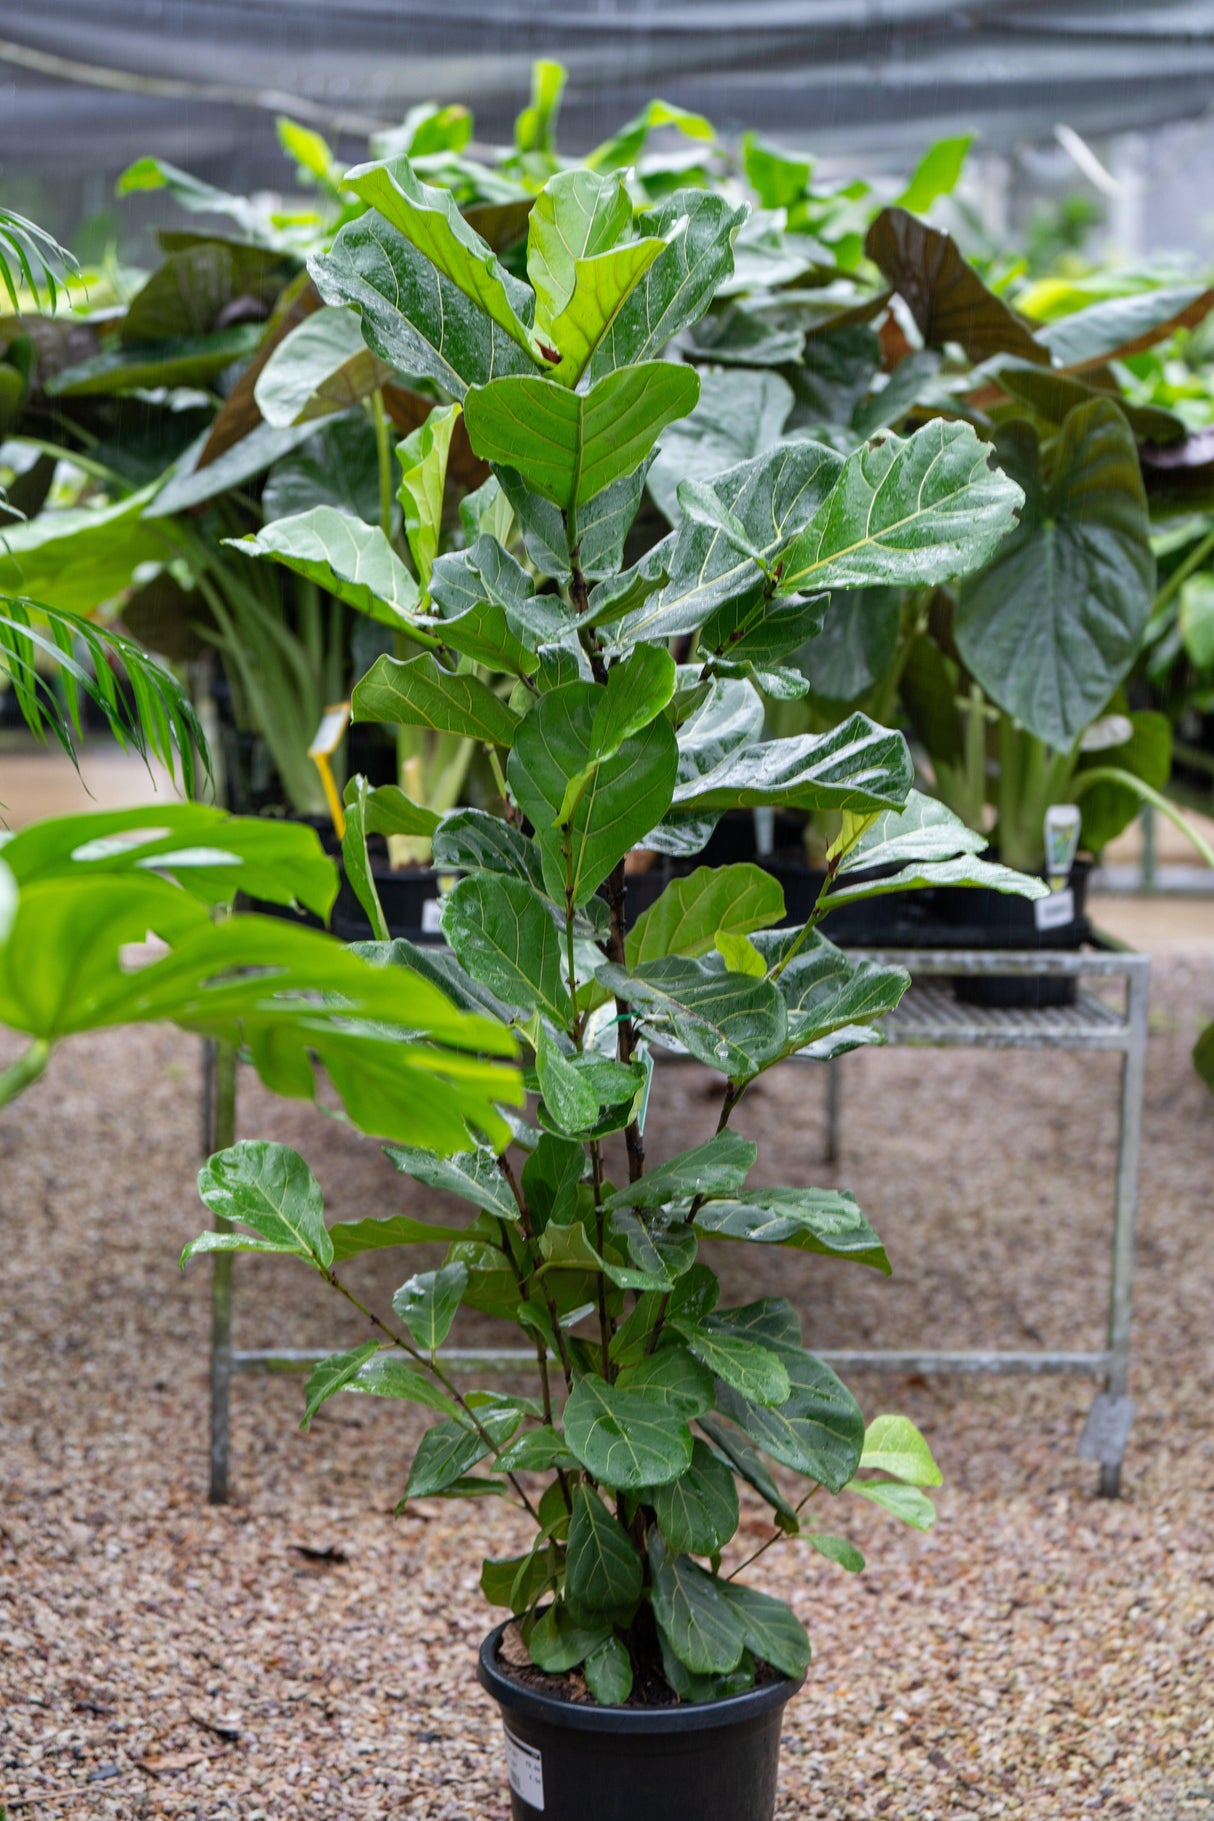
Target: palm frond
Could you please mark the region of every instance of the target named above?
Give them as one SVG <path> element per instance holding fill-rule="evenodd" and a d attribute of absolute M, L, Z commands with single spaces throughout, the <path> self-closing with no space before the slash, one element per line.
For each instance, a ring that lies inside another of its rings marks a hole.
<path fill-rule="evenodd" d="M 25 723 L 42 740 L 51 732 L 78 770 L 77 741 L 81 735 L 80 700 L 85 695 L 101 709 L 113 736 L 124 749 L 136 751 L 148 766 L 157 758 L 175 780 L 179 769 L 183 791 L 193 797 L 198 780 L 197 759 L 211 777 L 210 755 L 197 714 L 178 681 L 130 639 L 69 612 L 21 597 L 0 596 L 0 669 L 6 672 Z M 39 658 L 53 661 L 59 686 L 38 664 Z M 125 676 L 125 690 L 114 674 L 112 659 L 119 661 Z M 81 647 L 91 663 L 91 669 L 80 658 Z"/>
<path fill-rule="evenodd" d="M 64 287 L 69 276 L 79 276 L 80 269 L 73 255 L 37 224 L 14 212 L 0 208 L 0 278 L 15 311 L 19 309 L 18 282 L 22 281 L 36 299 L 44 289 L 52 309 L 56 307 L 60 289 Z"/>

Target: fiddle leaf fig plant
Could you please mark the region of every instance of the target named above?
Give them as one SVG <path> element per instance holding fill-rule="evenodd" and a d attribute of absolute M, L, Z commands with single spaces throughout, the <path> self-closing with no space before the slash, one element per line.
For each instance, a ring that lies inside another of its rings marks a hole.
<path fill-rule="evenodd" d="M 341 1263 L 361 1251 L 446 1238 L 446 1262 L 408 1277 L 364 1344 L 317 1366 L 307 1391 L 305 1423 L 339 1391 L 395 1397 L 433 1411 L 402 1496 L 504 1498 L 530 1515 L 535 1532 L 524 1552 L 484 1563 L 486 1598 L 515 1616 L 534 1665 L 554 1675 L 580 1667 L 596 1701 L 627 1702 L 635 1683 L 701 1702 L 749 1687 L 763 1664 L 797 1678 L 810 1660 L 807 1633 L 787 1606 L 739 1580 L 739 1487 L 767 1505 L 774 1541 L 795 1536 L 850 1569 L 860 1553 L 819 1519 L 820 1495 L 860 1495 L 925 1528 L 940 1475 L 925 1441 L 905 1418 L 869 1424 L 837 1375 L 806 1346 L 797 1309 L 778 1295 L 730 1307 L 712 1266 L 727 1241 L 788 1247 L 890 1271 L 882 1241 L 846 1191 L 755 1183 L 756 1147 L 731 1124 L 750 1087 L 779 1062 L 825 1059 L 872 1040 L 909 983 L 901 969 L 846 957 L 815 927 L 833 900 L 939 879 L 1039 895 L 1044 886 L 976 858 L 972 836 L 948 809 L 915 796 L 904 738 L 857 713 L 827 734 L 765 739 L 762 680 L 821 623 L 814 589 L 875 584 L 933 586 L 987 562 L 1013 527 L 1022 496 L 965 423 L 934 423 L 907 439 L 883 433 L 850 456 L 801 440 L 697 480 L 678 528 L 628 567 L 622 551 L 661 432 L 695 406 L 696 372 L 660 353 L 729 276 L 738 213 L 676 194 L 657 223 L 634 222 L 620 179 L 582 172 L 554 177 L 531 210 L 525 285 L 398 161 L 356 181 L 380 211 L 344 228 L 316 275 L 330 301 L 359 309 L 370 344 L 416 361 L 460 404 L 473 450 L 488 461 L 525 537 L 526 563 L 486 528 L 466 550 L 438 557 L 430 574 L 432 648 L 411 659 L 381 658 L 355 693 L 355 714 L 463 735 L 493 753 L 501 803 L 424 818 L 438 866 L 460 876 L 442 903 L 443 950 L 384 943 L 373 952 L 426 974 L 455 1010 L 489 1016 L 522 1049 L 530 1106 L 505 1148 L 472 1126 L 457 1156 L 427 1137 L 387 1151 L 402 1175 L 462 1200 L 468 1217 L 457 1230 L 403 1217 L 324 1225 L 320 1189 L 301 1158 L 277 1145 L 245 1141 L 213 1157 L 200 1176 L 203 1202 L 236 1227 L 197 1239 L 184 1256 L 220 1243 L 297 1257 L 341 1289 Z M 694 859 L 726 809 L 764 805 L 841 811 L 823 897 L 804 926 L 784 927 L 780 887 L 756 866 L 694 867 L 630 925 L 625 857 L 639 843 Z M 535 1395 L 460 1391 L 441 1351 L 463 1308 L 513 1322 L 535 1356 Z M 647 1154 L 671 1057 L 691 1058 L 718 1078 L 718 1110 L 655 1166 Z M 496 677 L 474 672 L 496 641 Z M 401 792 L 381 814 L 410 819 Z M 643 286 L 662 308 L 631 310 Z"/>

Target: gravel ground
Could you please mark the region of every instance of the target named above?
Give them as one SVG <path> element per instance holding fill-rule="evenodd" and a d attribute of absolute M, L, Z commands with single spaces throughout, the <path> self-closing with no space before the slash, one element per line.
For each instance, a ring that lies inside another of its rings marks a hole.
<path fill-rule="evenodd" d="M 176 1271 L 177 1249 L 206 1223 L 193 1189 L 197 1046 L 174 1032 L 81 1038 L 0 1127 L 6 1253 L 0 1285 L 0 1808 L 24 1817 L 508 1821 L 497 1717 L 471 1676 L 475 1647 L 491 1620 L 475 1582 L 480 1554 L 519 1546 L 514 1514 L 427 1503 L 403 1521 L 391 1517 L 419 1419 L 373 1400 L 338 1399 L 301 1435 L 299 1380 L 240 1380 L 234 1389 L 234 1504 L 206 1506 L 207 1265 Z M 794 1601 L 816 1643 L 810 1682 L 786 1718 L 780 1821 L 1121 1817 L 1142 1821 L 1214 1821 L 1214 1320 L 1214 1116 L 1186 1061 L 1200 1007 L 1210 999 L 1210 962 L 1171 957 L 1156 966 L 1131 1387 L 1140 1404 L 1119 1502 L 1094 1497 L 1094 1467 L 1074 1456 L 1091 1389 L 1083 1380 L 864 1378 L 855 1383 L 867 1411 L 902 1409 L 924 1427 L 946 1475 L 936 1530 L 924 1538 L 859 1501 L 829 1516 L 866 1551 L 868 1570 L 849 1578 L 795 1544 L 769 1552 L 755 1580 Z M 894 1281 L 818 1259 L 720 1248 L 733 1298 L 779 1289 L 796 1299 L 813 1344 L 1099 1344 L 1106 1291 L 1117 1063 L 1113 1057 L 887 1052 L 847 1059 L 843 1162 L 822 1169 L 823 1084 L 808 1072 L 788 1071 L 743 1108 L 738 1125 L 763 1141 L 767 1179 L 840 1181 L 856 1189 L 894 1257 Z M 273 1102 L 252 1084 L 242 1088 L 242 1131 L 299 1144 L 323 1181 L 332 1215 L 433 1209 L 364 1142 L 307 1109 Z M 285 1262 L 238 1260 L 239 1342 L 346 1345 L 359 1330 Z M 706 1077 L 679 1069 L 654 1155 L 712 1128 Z M 388 1292 L 406 1269 L 364 1259 L 361 1288 Z M 746 1508 L 741 1543 L 751 1549 L 767 1532 L 758 1508 Z M 457 1340 L 504 1339 L 474 1323 Z"/>

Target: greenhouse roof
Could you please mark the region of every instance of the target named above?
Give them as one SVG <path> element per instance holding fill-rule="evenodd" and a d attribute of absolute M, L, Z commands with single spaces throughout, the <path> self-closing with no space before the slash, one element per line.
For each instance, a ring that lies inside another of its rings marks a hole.
<path fill-rule="evenodd" d="M 817 150 L 893 155 L 943 132 L 977 130 L 993 149 L 1048 137 L 1059 121 L 1093 136 L 1137 130 L 1205 112 L 1214 89 L 1214 0 L 1156 0 L 1153 5 L 1094 0 L 744 0 L 530 0 L 441 0 L 144 0 L 40 0 L 38 7 L 0 8 L 0 177 L 80 175 L 82 160 L 109 173 L 147 151 L 206 172 L 235 158 L 248 179 L 275 181 L 280 170 L 272 118 L 283 111 L 359 141 L 372 126 L 393 124 L 417 101 L 459 99 L 474 107 L 480 138 L 507 138 L 536 56 L 554 57 L 570 69 L 560 134 L 571 151 L 593 145 L 654 95 L 707 114 L 724 130 L 758 124 L 767 134 Z"/>

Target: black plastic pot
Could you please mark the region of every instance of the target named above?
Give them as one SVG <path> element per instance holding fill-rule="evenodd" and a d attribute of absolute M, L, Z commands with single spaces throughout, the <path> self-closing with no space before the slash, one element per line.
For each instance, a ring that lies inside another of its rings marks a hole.
<path fill-rule="evenodd" d="M 1081 859 L 1074 864 L 1068 883 L 1073 896 L 1074 914 L 1068 922 L 1044 929 L 1038 927 L 1036 904 L 1050 901 L 1032 900 L 983 888 L 951 888 L 937 893 L 948 928 L 947 946 L 983 951 L 1000 950 L 1074 951 L 1080 948 L 1090 933 L 1086 911 L 1086 891 L 1091 862 Z M 1077 980 L 1068 977 L 1056 978 L 1002 975 L 958 975 L 953 982 L 956 997 L 963 1003 L 1002 1009 L 1035 1009 L 1068 1005 L 1076 1002 Z"/>
<path fill-rule="evenodd" d="M 477 1677 L 501 1707 L 514 1821 L 655 1821 L 772 1821 L 775 1805 L 782 1709 L 802 1684 L 783 1677 L 722 1701 L 661 1707 L 605 1707 L 566 1701 L 517 1682 L 496 1663 L 502 1624 L 482 1644 Z"/>

